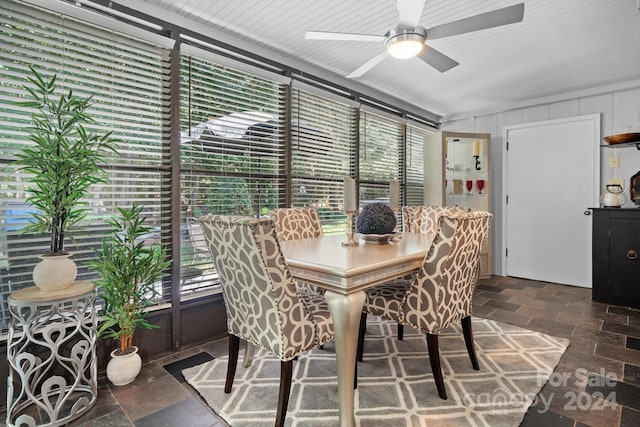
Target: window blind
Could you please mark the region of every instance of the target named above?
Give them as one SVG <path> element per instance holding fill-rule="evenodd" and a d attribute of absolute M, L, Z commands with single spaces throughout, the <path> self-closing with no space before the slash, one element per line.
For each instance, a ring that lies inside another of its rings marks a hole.
<path fill-rule="evenodd" d="M 181 112 L 181 192 L 182 208 L 181 219 L 184 229 L 181 256 L 182 293 L 217 286 L 217 278 L 197 217 L 203 214 L 265 215 L 269 209 L 280 206 L 284 202 L 286 185 L 285 164 L 286 159 L 285 142 L 285 90 L 283 84 L 193 55 L 181 56 L 180 108 Z"/>
<path fill-rule="evenodd" d="M 78 265 L 78 280 L 94 280 L 95 276 L 86 264 L 93 256 L 93 249 L 109 231 L 108 220 L 116 214 L 116 207 L 128 207 L 134 203 L 144 206 L 144 212 L 153 231 L 148 238 L 168 247 L 170 243 L 163 232 L 169 223 L 169 191 L 165 184 L 169 176 L 166 159 L 169 148 L 166 120 L 169 116 L 167 89 L 163 86 L 168 72 L 168 55 L 165 49 L 154 44 L 23 3 L 3 1 L 1 6 L 0 29 L 3 80 L 0 89 L 0 98 L 4 119 L 0 124 L 0 213 L 2 225 L 0 246 L 1 290 L 3 302 L 10 292 L 31 285 L 31 272 L 40 255 L 48 250 L 48 237 L 22 234 L 21 229 L 30 218 L 29 212 L 33 209 L 25 203 L 30 176 L 15 171 L 11 164 L 17 150 L 31 143 L 27 136 L 31 110 L 11 104 L 25 96 L 29 64 L 45 76 L 58 75 L 57 84 L 65 91 L 71 89 L 81 97 L 93 96 L 94 103 L 89 112 L 99 121 L 92 130 L 103 132 L 111 129 L 120 141 L 117 145 L 119 154 L 108 159 L 109 180 L 106 184 L 93 186 L 86 201 L 91 209 L 76 235 L 77 245 L 70 240 L 64 244 Z M 157 286 L 161 296 L 157 302 L 169 300 L 170 285 L 166 280 Z M 3 306 L 2 327 L 6 326 L 7 319 L 6 306 Z"/>
<path fill-rule="evenodd" d="M 347 104 L 300 89 L 293 89 L 291 109 L 292 115 L 291 138 L 291 206 L 296 207 L 312 207 L 317 209 L 326 235 L 345 232 L 346 224 L 343 209 L 343 176 L 352 176 L 354 169 L 354 155 L 356 132 L 357 109 Z"/>
<path fill-rule="evenodd" d="M 425 137 L 434 132 L 409 123 L 406 127 L 406 147 L 404 159 L 405 159 L 406 182 L 405 193 L 405 205 L 420 205 L 424 204 L 424 145 Z"/>
<path fill-rule="evenodd" d="M 360 209 L 367 204 L 376 202 L 389 203 L 389 182 L 393 179 L 400 181 L 401 193 L 400 198 L 403 200 L 404 188 L 401 156 L 403 152 L 404 138 L 404 129 L 401 121 L 367 111 L 360 111 L 359 177 L 360 182 L 359 189 L 359 203 Z"/>

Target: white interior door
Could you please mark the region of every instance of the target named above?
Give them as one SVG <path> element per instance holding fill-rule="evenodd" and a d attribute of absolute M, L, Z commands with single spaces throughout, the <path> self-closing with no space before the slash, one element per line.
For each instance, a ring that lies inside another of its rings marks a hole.
<path fill-rule="evenodd" d="M 504 140 L 508 141 L 503 154 L 503 192 L 506 196 L 503 207 L 505 215 L 503 234 L 505 251 L 503 265 L 506 275 L 564 284 L 591 287 L 591 230 L 592 224 L 589 207 L 598 206 L 599 190 L 599 156 L 600 118 L 598 114 L 505 127 L 503 132 Z"/>

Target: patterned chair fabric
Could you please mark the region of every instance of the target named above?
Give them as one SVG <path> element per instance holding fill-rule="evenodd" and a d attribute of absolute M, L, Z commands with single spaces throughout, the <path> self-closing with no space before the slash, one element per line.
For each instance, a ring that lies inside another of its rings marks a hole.
<path fill-rule="evenodd" d="M 300 354 L 333 339 L 333 323 L 325 301 L 313 295 L 306 296 L 299 293 L 289 272 L 278 242 L 273 221 L 269 219 L 258 219 L 246 217 L 218 216 L 212 214 L 199 218 L 220 279 L 226 308 L 228 332 L 271 352 L 284 361 L 291 360 Z"/>
<path fill-rule="evenodd" d="M 423 206 L 420 213 L 419 229 L 419 233 L 435 236 L 438 230 L 439 218 L 443 215 L 454 215 L 467 213 L 471 210 L 466 207 L 460 207 L 456 206 L 452 207 L 440 206 Z"/>
<path fill-rule="evenodd" d="M 479 256 L 481 248 L 487 236 L 492 215 L 487 212 L 457 213 L 440 214 L 436 235 L 421 268 L 412 281 L 398 281 L 386 283 L 367 289 L 363 317 L 366 322 L 366 314 L 372 314 L 416 329 L 427 334 L 431 362 L 437 384 L 439 375 L 441 384 L 437 386 L 441 398 L 446 399 L 437 349 L 437 335 L 452 323 L 462 320 L 465 337 L 469 334 L 471 338 L 467 346 L 474 368 L 478 365 L 473 347 L 470 318 L 472 311 L 472 296 L 478 280 Z M 364 335 L 364 325 L 361 321 L 361 341 Z M 358 358 L 362 360 L 360 344 Z M 435 345 L 435 355 L 431 354 L 433 350 L 432 345 Z"/>
<path fill-rule="evenodd" d="M 224 298 L 229 336 L 229 356 L 224 393 L 231 393 L 238 358 L 240 338 L 274 353 L 281 361 L 281 376 L 275 426 L 284 426 L 290 393 L 294 358 L 304 352 L 316 348 L 333 339 L 334 333 L 333 323 L 327 304 L 322 296 L 316 294 L 302 295 L 294 283 L 282 254 L 273 220 L 233 216 L 217 216 L 211 214 L 200 218 L 202 229 L 219 276 Z"/>
<path fill-rule="evenodd" d="M 321 225 L 321 222 L 317 210 L 310 208 L 280 208 L 276 209 L 272 209 L 269 214 L 270 218 L 274 221 L 278 237 L 282 240 L 293 240 L 320 237 L 324 235 Z"/>
<path fill-rule="evenodd" d="M 402 217 L 403 231 L 405 232 L 418 233 L 420 229 L 420 222 L 421 218 L 422 206 L 417 205 L 415 206 L 403 206 L 401 210 L 402 212 Z"/>
<path fill-rule="evenodd" d="M 270 210 L 269 217 L 273 219 L 278 237 L 281 241 L 302 239 L 320 237 L 324 236 L 319 216 L 317 210 L 312 208 L 278 208 Z M 324 291 L 320 288 L 312 284 L 296 281 L 296 283 L 301 293 L 308 294 L 318 294 L 323 295 Z"/>

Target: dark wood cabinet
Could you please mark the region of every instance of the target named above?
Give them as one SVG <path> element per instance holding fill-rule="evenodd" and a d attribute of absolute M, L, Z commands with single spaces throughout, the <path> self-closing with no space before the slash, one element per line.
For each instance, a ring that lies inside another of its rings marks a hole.
<path fill-rule="evenodd" d="M 596 301 L 640 308 L 640 208 L 593 208 L 592 260 L 592 299 Z"/>

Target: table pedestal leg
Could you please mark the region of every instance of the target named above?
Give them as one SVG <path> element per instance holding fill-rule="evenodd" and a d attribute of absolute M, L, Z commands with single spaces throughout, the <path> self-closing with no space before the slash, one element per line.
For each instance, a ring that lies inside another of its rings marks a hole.
<path fill-rule="evenodd" d="M 353 427 L 355 423 L 354 414 L 354 380 L 359 322 L 365 298 L 364 290 L 346 295 L 327 290 L 325 295 L 334 323 L 339 402 L 339 418 L 341 427 Z"/>

